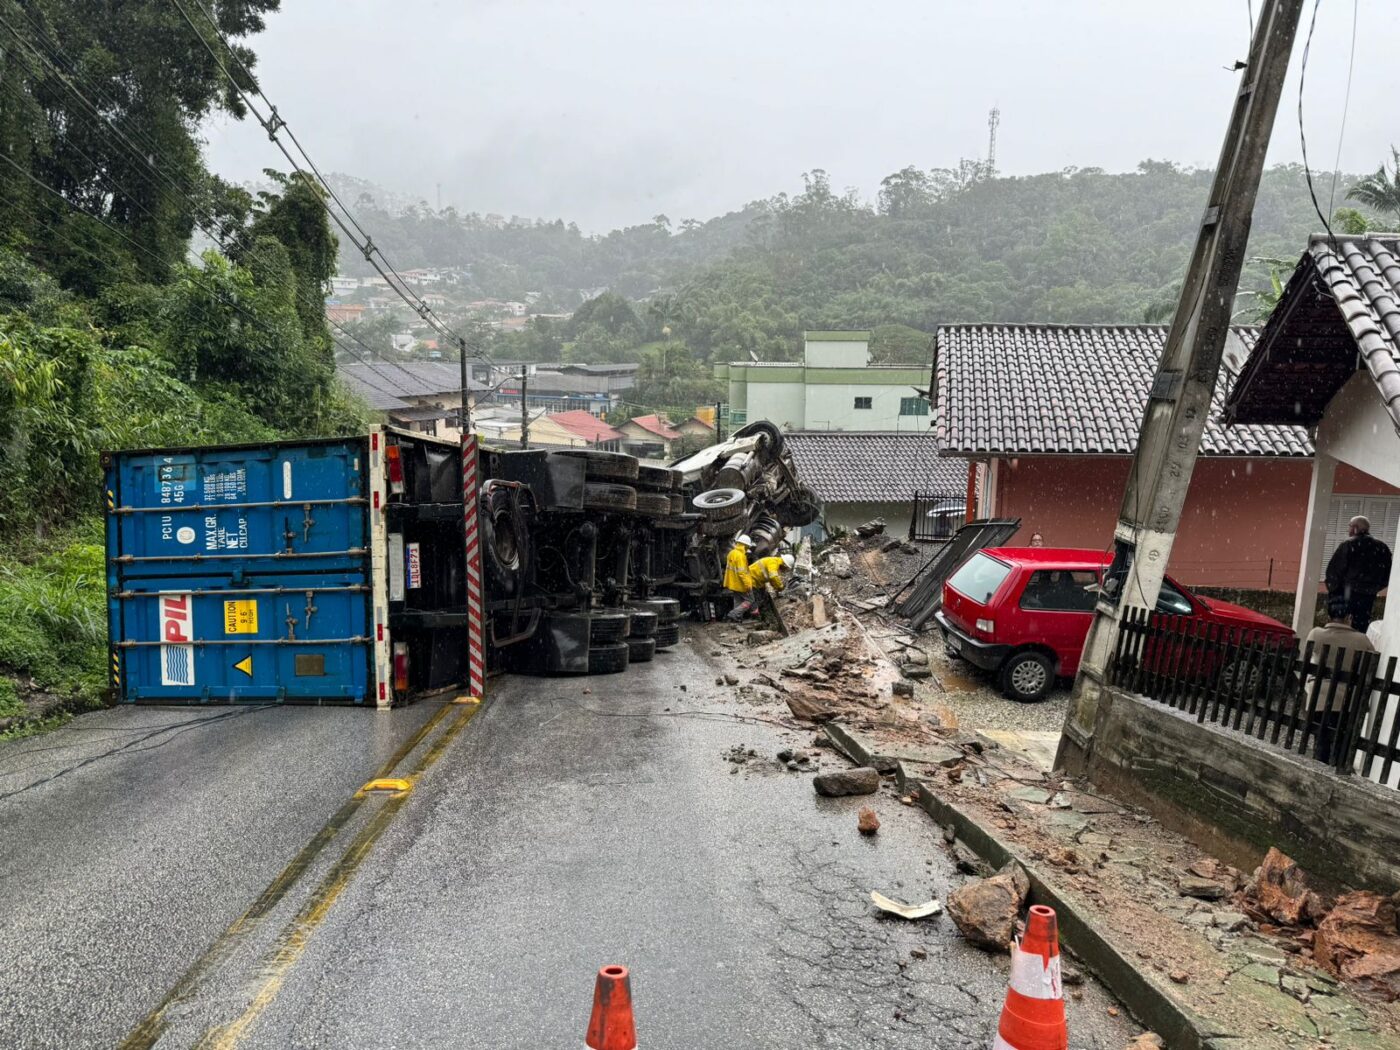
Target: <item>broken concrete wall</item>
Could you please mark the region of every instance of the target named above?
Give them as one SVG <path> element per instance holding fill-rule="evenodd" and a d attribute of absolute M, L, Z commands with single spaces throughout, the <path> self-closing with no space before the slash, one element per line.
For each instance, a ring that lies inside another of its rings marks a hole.
<path fill-rule="evenodd" d="M 1246 736 L 1197 723 L 1192 717 L 1118 690 L 1108 690 L 1088 770 L 1090 778 L 1114 794 L 1150 809 L 1159 820 L 1245 870 L 1257 865 L 1270 846 L 1277 846 L 1315 875 L 1338 886 L 1360 886 L 1390 892 L 1400 890 L 1400 794 L 1354 776 L 1340 776 L 1320 764 L 1283 751 Z"/>

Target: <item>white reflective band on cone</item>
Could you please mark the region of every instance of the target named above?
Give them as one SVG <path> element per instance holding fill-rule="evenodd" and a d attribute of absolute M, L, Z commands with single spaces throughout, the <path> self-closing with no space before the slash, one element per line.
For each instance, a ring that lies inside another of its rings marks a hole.
<path fill-rule="evenodd" d="M 994 1039 L 991 1050 L 1021 1050 L 1013 1046 L 1003 1039 L 998 1031 Z"/>
<path fill-rule="evenodd" d="M 1047 963 L 1041 955 L 1023 952 L 1016 943 L 1012 945 L 1011 954 L 1010 988 L 1027 998 L 1044 999 L 1062 999 L 1061 965 L 1059 954 L 1052 956 Z"/>

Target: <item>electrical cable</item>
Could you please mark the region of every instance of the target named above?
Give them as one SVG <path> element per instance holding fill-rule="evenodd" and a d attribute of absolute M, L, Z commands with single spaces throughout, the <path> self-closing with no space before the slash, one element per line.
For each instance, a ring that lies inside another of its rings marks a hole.
<path fill-rule="evenodd" d="M 193 0 L 226 50 L 240 66 L 253 83 L 251 90 L 267 105 L 269 116 L 264 115 L 200 30 L 181 0 L 171 0 L 249 111 L 264 129 L 273 143 L 302 178 L 324 190 L 345 214 L 344 219 L 324 196 L 319 198 L 329 216 L 393 290 L 427 323 L 442 335 L 464 347 L 471 346 L 477 359 L 490 360 L 477 340 L 465 337 L 446 324 L 409 285 L 325 181 L 269 98 L 259 88 L 210 13 L 197 0 Z M 318 173 L 315 179 L 305 170 L 278 136 L 285 129 L 307 165 Z M 359 234 L 351 231 L 352 225 Z"/>
<path fill-rule="evenodd" d="M 1329 214 L 1335 214 L 1335 195 L 1340 172 L 1340 165 L 1348 115 L 1354 68 L 1359 14 L 1359 0 L 1353 0 L 1353 13 L 1348 67 L 1342 115 L 1339 130 L 1337 147 L 1329 197 Z"/>
<path fill-rule="evenodd" d="M 1309 163 L 1303 112 L 1305 81 L 1317 16 L 1321 0 L 1314 0 L 1314 5 L 1301 60 L 1297 111 L 1302 158 L 1308 190 L 1315 210 L 1327 233 L 1330 246 L 1334 254 L 1340 257 L 1337 239 L 1327 216 L 1323 214 L 1316 192 L 1313 176 Z"/>

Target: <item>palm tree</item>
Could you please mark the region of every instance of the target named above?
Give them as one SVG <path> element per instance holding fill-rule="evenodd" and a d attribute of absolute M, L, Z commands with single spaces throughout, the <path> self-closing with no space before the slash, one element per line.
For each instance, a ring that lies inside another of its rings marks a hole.
<path fill-rule="evenodd" d="M 1362 178 L 1349 190 L 1347 196 L 1377 211 L 1394 215 L 1400 218 L 1400 150 L 1392 146 L 1392 158 L 1394 170 L 1388 170 L 1384 161 L 1376 171 Z"/>

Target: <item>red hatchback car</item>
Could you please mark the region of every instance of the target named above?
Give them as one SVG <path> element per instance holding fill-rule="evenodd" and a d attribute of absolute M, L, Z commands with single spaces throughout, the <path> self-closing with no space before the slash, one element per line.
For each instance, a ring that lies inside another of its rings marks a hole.
<path fill-rule="evenodd" d="M 997 675 L 1001 691 L 1010 699 L 1026 702 L 1043 700 L 1058 677 L 1075 676 L 1097 598 L 1098 585 L 1111 558 L 1103 551 L 1061 548 L 990 548 L 977 551 L 955 570 L 943 586 L 943 608 L 935 615 L 950 654 Z M 1156 607 L 1161 612 L 1252 631 L 1293 637 L 1292 629 L 1276 620 L 1226 601 L 1198 596 L 1167 577 Z"/>

